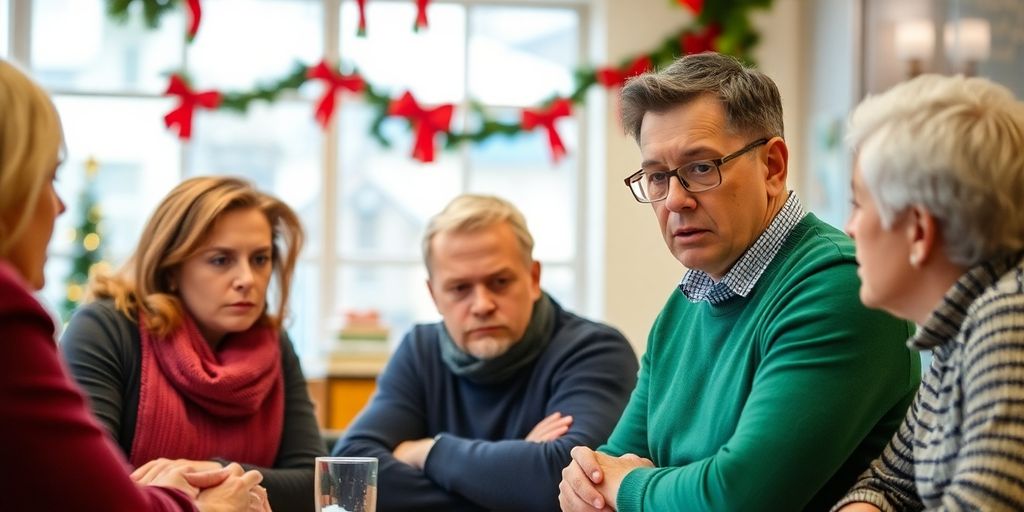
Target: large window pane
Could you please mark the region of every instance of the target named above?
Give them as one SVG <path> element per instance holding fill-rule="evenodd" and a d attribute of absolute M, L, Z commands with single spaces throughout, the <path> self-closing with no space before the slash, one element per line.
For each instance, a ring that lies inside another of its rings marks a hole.
<path fill-rule="evenodd" d="M 75 90 L 162 93 L 167 84 L 166 73 L 180 68 L 183 42 L 183 15 L 177 9 L 161 17 L 159 28 L 151 29 L 144 26 L 139 3 L 133 3 L 130 18 L 124 25 L 111 20 L 105 13 L 105 2 L 101 0 L 34 0 L 31 37 L 33 74 L 47 87 L 59 90 Z"/>
<path fill-rule="evenodd" d="M 315 354 L 321 349 L 324 337 L 321 326 L 320 299 L 320 265 L 316 260 L 300 261 L 295 270 L 292 282 L 289 301 L 290 313 L 285 322 L 285 326 L 298 353 L 303 354 Z"/>
<path fill-rule="evenodd" d="M 541 287 L 546 292 L 565 309 L 578 313 L 577 309 L 578 305 L 577 300 L 579 294 L 576 288 L 576 279 L 574 269 L 566 265 L 543 265 L 541 275 Z"/>
<path fill-rule="evenodd" d="M 70 254 L 70 232 L 79 225 L 79 196 L 86 183 L 86 161 L 93 158 L 98 165 L 95 186 L 97 203 L 102 213 L 102 249 L 104 256 L 116 264 L 121 263 L 134 250 L 145 222 L 156 204 L 179 180 L 180 159 L 177 141 L 159 122 L 163 113 L 171 108 L 171 99 L 136 99 L 57 96 L 54 101 L 62 119 L 68 153 L 64 164 L 58 173 L 58 190 L 67 205 L 67 212 L 58 219 L 51 250 L 60 254 Z"/>
<path fill-rule="evenodd" d="M 577 11 L 566 9 L 484 6 L 477 6 L 471 10 L 468 71 L 470 96 L 480 102 L 497 105 L 519 105 L 524 106 L 537 104 L 557 93 L 563 96 L 570 94 L 574 88 L 573 69 L 578 65 L 579 51 L 579 20 Z"/>
<path fill-rule="evenodd" d="M 414 133 L 403 118 L 388 118 L 380 127 L 393 146 L 384 148 L 368 134 L 376 113 L 357 95 L 342 93 L 336 112 L 338 138 L 326 138 L 312 116 L 323 85 L 317 80 L 271 104 L 256 101 L 246 114 L 198 109 L 190 142 L 182 142 L 163 125 L 163 116 L 175 106 L 176 99 L 162 97 L 170 71 L 185 71 L 199 90 L 247 91 L 294 71 L 296 63 L 315 64 L 324 54 L 326 19 L 340 21 L 339 47 L 342 71 L 357 70 L 382 92 L 395 97 L 409 89 L 424 107 L 455 103 L 454 131 L 473 130 L 480 120 L 465 107 L 474 101 L 506 122 L 518 122 L 522 109 L 573 89 L 573 74 L 582 52 L 580 9 L 528 1 L 459 0 L 430 2 L 428 29 L 414 32 L 415 2 L 400 0 L 367 2 L 368 34 L 358 38 L 356 0 L 208 0 L 203 3 L 203 22 L 194 44 L 184 45 L 186 9 L 182 1 L 161 18 L 158 29 L 145 28 L 139 2 L 132 2 L 130 22 L 121 25 L 106 17 L 106 0 L 24 0 L 33 10 L 31 27 L 9 27 L 9 0 L 0 0 L 0 55 L 10 51 L 7 28 L 31 40 L 32 74 L 58 95 L 55 101 L 64 121 L 69 152 L 57 186 L 69 209 L 58 221 L 47 269 L 46 300 L 56 306 L 64 296 L 72 251 L 70 232 L 78 225 L 86 162 L 94 158 L 100 169 L 93 185 L 101 211 L 104 257 L 116 266 L 135 248 L 141 228 L 157 202 L 184 177 L 206 174 L 239 174 L 286 201 L 301 215 L 308 240 L 291 287 L 291 313 L 286 326 L 299 352 L 313 358 L 328 349 L 346 311 L 377 309 L 396 340 L 414 323 L 440 319 L 426 289 L 420 242 L 426 221 L 460 192 L 493 193 L 509 199 L 524 211 L 536 241 L 535 257 L 545 262 L 541 285 L 570 310 L 584 297 L 578 289 L 579 153 L 579 130 L 575 117 L 558 120 L 558 129 L 571 154 L 553 164 L 544 130 L 446 150 L 439 136 L 435 162 L 426 165 L 411 158 Z M 323 247 L 323 234 L 332 233 L 332 247 Z M 334 185 L 329 194 L 320 189 L 325 182 Z"/>
<path fill-rule="evenodd" d="M 52 254 L 48 258 L 44 269 L 45 281 L 44 288 L 37 295 L 51 313 L 56 316 L 60 310 L 61 305 L 68 293 L 67 280 L 71 271 L 71 258 Z M 58 318 L 54 317 L 55 324 L 60 325 Z M 53 238 L 57 238 L 59 234 L 55 233 Z"/>
<path fill-rule="evenodd" d="M 465 9 L 460 5 L 433 3 L 428 8 L 429 29 L 416 32 L 411 30 L 416 14 L 414 2 L 367 2 L 367 37 L 357 37 L 358 16 L 355 3 L 347 0 L 341 8 L 341 54 L 344 62 L 354 64 L 361 74 L 374 84 L 382 87 L 394 97 L 409 89 L 419 101 L 429 103 L 453 103 L 463 100 L 465 88 Z"/>
<path fill-rule="evenodd" d="M 404 119 L 389 119 L 383 126 L 385 133 L 393 143 L 392 148 L 386 148 L 367 138 L 371 112 L 360 103 L 351 102 L 345 107 L 340 128 L 341 136 L 338 218 L 338 249 L 343 258 L 370 258 L 377 257 L 418 261 L 420 257 L 420 237 L 428 219 L 461 191 L 461 167 L 458 153 L 445 150 L 438 145 L 434 163 L 424 164 L 411 159 L 412 134 Z"/>
<path fill-rule="evenodd" d="M 472 146 L 470 153 L 470 191 L 497 195 L 509 200 L 523 211 L 535 240 L 534 257 L 540 260 L 568 261 L 576 256 L 577 193 L 576 177 L 578 164 L 574 149 L 579 148 L 575 119 L 563 118 L 556 123 L 560 137 L 571 152 L 557 164 L 552 163 L 547 133 L 543 129 L 513 137 L 493 137 L 484 143 Z M 514 113 L 506 111 L 505 120 L 510 121 Z"/>
<path fill-rule="evenodd" d="M 100 251 L 103 258 L 115 267 L 123 263 L 134 249 L 151 209 L 179 179 L 178 145 L 157 120 L 170 106 L 170 101 L 163 99 L 134 99 L 56 96 L 55 105 L 62 118 L 67 152 L 65 161 L 58 173 L 57 190 L 67 206 L 66 212 L 58 218 L 49 248 L 50 257 L 46 266 L 46 286 L 42 295 L 53 311 L 57 311 L 67 293 L 67 282 L 70 272 L 74 231 L 82 222 L 82 194 L 87 182 L 86 162 L 91 160 L 98 166 L 92 185 L 96 205 L 102 215 L 99 230 L 101 237 Z"/>
<path fill-rule="evenodd" d="M 189 68 L 199 87 L 223 89 L 250 89 L 262 81 L 281 78 L 293 70 L 297 62 L 313 64 L 321 59 L 323 44 L 322 9 L 321 2 L 314 0 L 208 0 L 203 3 L 202 24 L 196 38 L 189 47 Z"/>
<path fill-rule="evenodd" d="M 313 107 L 311 103 L 300 101 L 281 101 L 274 104 L 254 104 L 247 115 L 242 116 L 229 112 L 200 112 L 195 119 L 194 141 L 189 145 L 189 156 L 186 174 L 190 176 L 217 174 L 237 175 L 249 179 L 260 189 L 276 195 L 287 203 L 299 214 L 307 234 L 305 254 L 315 254 L 319 249 L 319 235 L 322 224 L 320 185 L 322 178 L 321 147 L 323 136 L 312 118 Z"/>

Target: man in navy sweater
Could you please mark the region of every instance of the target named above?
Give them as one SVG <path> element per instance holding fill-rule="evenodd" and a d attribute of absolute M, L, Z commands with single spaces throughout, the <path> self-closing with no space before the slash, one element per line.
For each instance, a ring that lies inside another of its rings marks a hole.
<path fill-rule="evenodd" d="M 378 380 L 376 394 L 334 448 L 333 455 L 378 457 L 378 512 L 489 510 L 540 512 L 559 509 L 557 498 L 561 470 L 570 460 L 569 450 L 576 445 L 595 447 L 606 440 L 617 421 L 636 382 L 638 364 L 633 349 L 619 331 L 565 311 L 540 288 L 540 264 L 532 258 L 533 239 L 520 212 L 508 202 L 492 196 L 466 195 L 458 197 L 430 221 L 422 244 L 428 274 L 428 288 L 444 322 L 415 326 L 405 337 Z"/>

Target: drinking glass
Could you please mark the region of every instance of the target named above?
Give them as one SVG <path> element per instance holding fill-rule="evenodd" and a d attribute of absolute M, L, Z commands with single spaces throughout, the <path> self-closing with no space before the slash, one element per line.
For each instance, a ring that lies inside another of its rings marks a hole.
<path fill-rule="evenodd" d="M 320 512 L 376 512 L 378 458 L 372 457 L 317 457 L 315 461 L 315 511 Z"/>

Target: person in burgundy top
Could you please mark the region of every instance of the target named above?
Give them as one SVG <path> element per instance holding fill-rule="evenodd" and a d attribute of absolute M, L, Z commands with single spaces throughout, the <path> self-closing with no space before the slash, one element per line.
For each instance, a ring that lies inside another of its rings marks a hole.
<path fill-rule="evenodd" d="M 183 465 L 213 470 L 232 461 L 261 472 L 271 505 L 277 512 L 308 511 L 313 493 L 314 459 L 326 453 L 294 348 L 280 325 L 287 312 L 290 282 L 303 239 L 303 231 L 294 211 L 278 199 L 258 191 L 246 181 L 230 177 L 200 177 L 184 181 L 169 193 L 148 220 L 135 253 L 117 274 L 94 276 L 87 290 L 93 301 L 74 314 L 60 342 L 72 374 L 90 397 L 94 411 L 137 470 L 131 475 L 144 484 Z M 266 296 L 272 275 L 277 277 L 273 305 Z"/>
<path fill-rule="evenodd" d="M 129 478 L 129 467 L 88 411 L 84 399 L 65 373 L 57 353 L 52 320 L 31 293 L 43 287 L 46 252 L 56 218 L 65 209 L 53 186 L 63 144 L 59 118 L 46 93 L 12 65 L 0 59 L 0 181 L 0 335 L 5 353 L 0 358 L 0 459 L 0 511 L 42 510 L 165 511 L 268 511 L 265 491 L 259 485 L 262 476 L 256 471 L 244 472 L 237 463 L 214 471 L 195 472 L 200 468 L 185 464 L 155 476 L 143 485 Z"/>

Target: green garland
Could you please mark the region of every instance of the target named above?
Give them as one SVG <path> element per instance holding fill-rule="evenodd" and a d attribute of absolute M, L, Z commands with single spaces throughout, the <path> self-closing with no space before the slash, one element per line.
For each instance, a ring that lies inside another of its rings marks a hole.
<path fill-rule="evenodd" d="M 682 40 L 687 36 L 700 37 L 713 27 L 720 29 L 711 46 L 717 51 L 733 55 L 753 66 L 754 62 L 750 52 L 759 41 L 759 35 L 754 29 L 749 17 L 752 10 L 770 8 L 773 0 L 706 0 L 692 23 L 663 40 L 661 44 L 649 52 L 624 59 L 616 69 L 625 69 L 640 56 L 647 56 L 655 69 L 666 66 L 685 53 Z M 256 87 L 249 91 L 223 92 L 219 108 L 244 113 L 254 101 L 274 102 L 283 92 L 296 90 L 309 80 L 307 76 L 308 64 L 297 63 L 292 71 L 282 78 Z M 451 148 L 464 142 L 479 143 L 498 135 L 511 136 L 524 132 L 521 123 L 502 122 L 488 115 L 481 104 L 471 102 L 469 106 L 474 115 L 479 116 L 479 126 L 475 131 L 459 133 L 446 131 L 446 147 Z M 147 26 L 156 27 L 162 15 L 181 4 L 180 0 L 107 0 L 108 12 L 113 19 L 123 21 L 129 17 L 128 11 L 131 4 L 137 2 L 141 3 Z M 382 130 L 383 123 L 389 116 L 388 111 L 392 96 L 367 82 L 362 93 L 365 103 L 374 110 L 374 116 L 369 129 L 371 136 L 385 147 L 392 146 Z M 574 71 L 575 87 L 567 97 L 574 105 L 583 103 L 586 92 L 598 82 L 598 67 L 583 67 Z M 542 103 L 542 109 L 555 100 L 558 96 L 554 95 Z"/>
<path fill-rule="evenodd" d="M 220 108 L 244 114 L 248 109 L 250 104 L 258 100 L 273 103 L 283 92 L 296 90 L 308 80 L 306 76 L 307 68 L 305 64 L 297 63 L 294 69 L 290 74 L 271 84 L 262 86 L 258 85 L 254 90 L 246 92 L 223 92 Z"/>
<path fill-rule="evenodd" d="M 107 0 L 107 13 L 113 19 L 119 22 L 125 22 L 130 18 L 129 10 L 132 3 L 142 3 L 143 16 L 146 24 L 149 28 L 154 28 L 158 27 L 160 18 L 167 12 L 178 9 L 179 0 Z"/>
<path fill-rule="evenodd" d="M 749 56 L 749 52 L 759 41 L 759 34 L 754 29 L 748 14 L 754 9 L 769 9 L 774 0 L 705 0 L 702 10 L 697 17 L 697 23 L 705 26 L 712 23 L 718 23 L 724 30 L 718 42 L 718 51 L 740 57 L 745 57 L 748 63 L 753 64 L 753 60 Z"/>

